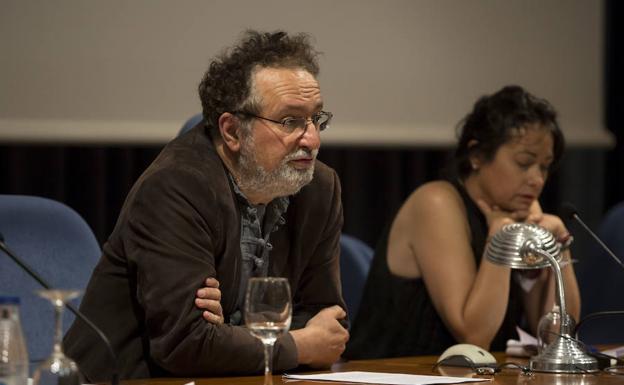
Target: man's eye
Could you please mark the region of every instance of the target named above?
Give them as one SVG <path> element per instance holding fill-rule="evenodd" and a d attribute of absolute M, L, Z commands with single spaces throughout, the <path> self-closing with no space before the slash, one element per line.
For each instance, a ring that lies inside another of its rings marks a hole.
<path fill-rule="evenodd" d="M 301 121 L 301 119 L 295 118 L 287 118 L 282 121 L 283 126 L 287 129 L 292 130 L 296 129 L 300 125 Z"/>

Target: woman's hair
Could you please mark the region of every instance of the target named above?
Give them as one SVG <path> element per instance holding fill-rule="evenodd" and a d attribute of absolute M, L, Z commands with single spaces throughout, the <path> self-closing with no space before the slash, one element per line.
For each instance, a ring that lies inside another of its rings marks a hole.
<path fill-rule="evenodd" d="M 238 44 L 225 51 L 212 62 L 199 85 L 198 90 L 202 105 L 203 116 L 208 128 L 212 130 L 218 127 L 218 118 L 225 112 L 233 112 L 239 110 L 243 110 L 250 113 L 259 114 L 260 102 L 259 95 L 254 95 L 252 77 L 258 68 L 302 68 L 316 77 L 319 71 L 317 58 L 318 52 L 311 46 L 309 36 L 305 34 L 298 34 L 290 36 L 285 32 L 281 31 L 266 33 L 248 30 Z"/>
<path fill-rule="evenodd" d="M 553 161 L 551 165 L 551 170 L 555 168 L 561 158 L 565 145 L 564 138 L 557 121 L 557 113 L 548 101 L 536 97 L 519 86 L 506 86 L 494 94 L 481 97 L 475 104 L 472 111 L 458 124 L 458 142 L 454 157 L 454 170 L 459 178 L 464 179 L 472 172 L 470 160 L 472 156 L 479 156 L 486 162 L 491 162 L 500 146 L 506 143 L 529 126 L 536 124 L 551 133 L 553 140 Z"/>

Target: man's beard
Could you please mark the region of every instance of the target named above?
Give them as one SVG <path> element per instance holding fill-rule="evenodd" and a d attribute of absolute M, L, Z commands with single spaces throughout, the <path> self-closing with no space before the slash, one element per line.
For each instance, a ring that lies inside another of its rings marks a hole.
<path fill-rule="evenodd" d="M 312 180 L 314 169 L 314 161 L 308 169 L 298 169 L 289 164 L 289 161 L 295 159 L 303 157 L 311 157 L 315 160 L 319 150 L 311 150 L 304 148 L 299 148 L 287 155 L 275 169 L 271 171 L 266 171 L 262 166 L 258 164 L 256 157 L 256 147 L 252 135 L 248 134 L 241 142 L 240 154 L 238 159 L 239 177 L 237 181 L 239 187 L 243 192 L 247 191 L 255 193 L 260 193 L 275 197 L 287 196 L 295 194 L 304 186 Z"/>

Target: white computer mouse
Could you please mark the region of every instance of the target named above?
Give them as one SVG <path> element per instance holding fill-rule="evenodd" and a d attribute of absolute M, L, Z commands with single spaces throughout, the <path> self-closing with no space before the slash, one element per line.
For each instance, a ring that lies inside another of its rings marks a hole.
<path fill-rule="evenodd" d="M 490 366 L 498 364 L 495 358 L 492 354 L 476 345 L 468 344 L 456 344 L 446 349 L 440 356 L 437 362 L 444 365 L 468 367 L 481 366 Z"/>

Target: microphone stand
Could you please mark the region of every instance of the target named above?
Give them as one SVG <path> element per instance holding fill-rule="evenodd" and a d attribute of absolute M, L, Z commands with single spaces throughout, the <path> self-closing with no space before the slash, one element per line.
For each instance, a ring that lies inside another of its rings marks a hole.
<path fill-rule="evenodd" d="M 119 373 L 117 356 L 114 351 L 110 342 L 104 333 L 90 320 L 71 304 L 64 302 L 65 307 L 69 309 L 74 315 L 89 326 L 100 338 L 106 346 L 113 363 L 112 368 L 111 381 L 111 385 L 119 385 Z M 5 244 L 3 235 L 0 232 L 0 249 L 7 255 L 29 275 L 43 287 L 48 290 L 53 288 L 37 273 L 23 261 Z"/>

